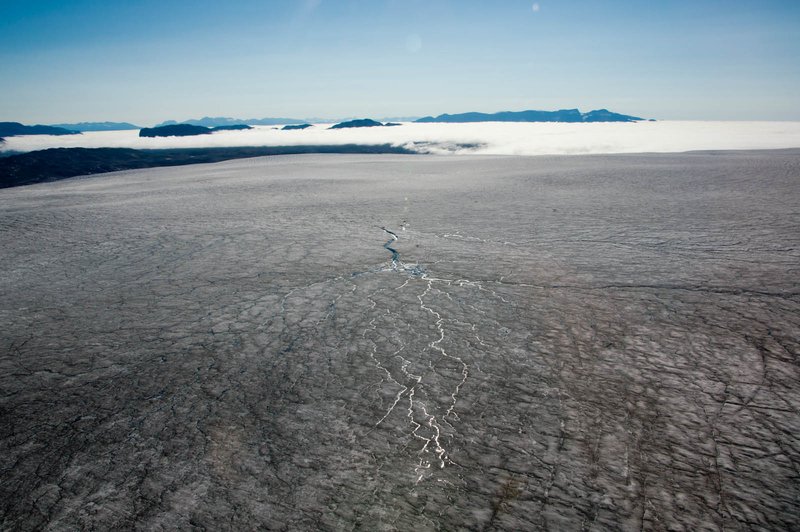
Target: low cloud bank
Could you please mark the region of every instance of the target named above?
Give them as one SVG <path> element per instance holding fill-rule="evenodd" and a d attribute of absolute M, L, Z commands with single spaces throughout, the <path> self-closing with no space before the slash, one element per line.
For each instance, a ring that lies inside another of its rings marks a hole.
<path fill-rule="evenodd" d="M 217 132 L 213 134 L 188 137 L 140 138 L 137 131 L 86 132 L 81 135 L 65 136 L 24 136 L 7 138 L 1 150 L 22 152 L 57 147 L 121 147 L 141 149 L 360 144 L 371 145 L 390 144 L 426 153 L 527 155 L 677 152 L 696 150 L 771 149 L 800 147 L 800 122 L 729 122 L 661 121 L 630 123 L 501 123 L 496 122 L 448 124 L 440 123 L 406 123 L 401 126 L 329 130 L 327 123 L 302 130 L 284 131 L 268 126 L 256 126 L 253 130 Z"/>

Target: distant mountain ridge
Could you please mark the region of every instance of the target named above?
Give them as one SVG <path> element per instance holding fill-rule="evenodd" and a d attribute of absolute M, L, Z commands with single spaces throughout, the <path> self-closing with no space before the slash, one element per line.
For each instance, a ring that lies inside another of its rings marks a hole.
<path fill-rule="evenodd" d="M 180 125 L 185 125 L 201 126 L 210 128 L 222 126 L 243 125 L 288 125 L 308 122 L 312 121 L 307 119 L 285 118 L 240 119 L 227 117 L 204 117 L 200 119 L 192 119 L 179 122 L 172 120 L 165 121 L 155 126 L 158 127 Z"/>
<path fill-rule="evenodd" d="M 51 126 L 79 132 L 108 131 L 133 130 L 141 128 L 139 126 L 125 122 L 109 122 L 84 122 L 76 123 L 52 124 Z"/>
<path fill-rule="evenodd" d="M 158 127 L 184 124 L 207 127 L 214 127 L 232 125 L 287 125 L 304 124 L 327 123 L 337 123 L 355 119 L 352 117 L 336 119 L 313 117 L 307 117 L 302 119 L 294 118 L 283 118 L 277 117 L 242 119 L 227 117 L 207 117 L 209 116 L 198 119 L 191 119 L 183 121 L 168 120 L 158 124 L 153 127 Z M 416 120 L 419 117 L 393 117 L 389 118 L 382 118 L 382 122 L 408 122 Z"/>
<path fill-rule="evenodd" d="M 20 135 L 66 135 L 79 134 L 79 132 L 58 127 L 43 125 L 35 125 L 29 126 L 14 122 L 0 122 L 0 137 L 8 137 Z"/>
<path fill-rule="evenodd" d="M 491 121 L 504 122 L 568 122 L 572 123 L 589 122 L 633 122 L 645 120 L 643 118 L 611 112 L 606 109 L 593 110 L 587 113 L 582 113 L 577 109 L 565 109 L 554 111 L 529 110 L 516 112 L 506 111 L 495 113 L 470 112 L 457 114 L 443 114 L 436 117 L 428 116 L 415 121 L 419 123 L 445 122 L 450 123 L 485 122 Z"/>

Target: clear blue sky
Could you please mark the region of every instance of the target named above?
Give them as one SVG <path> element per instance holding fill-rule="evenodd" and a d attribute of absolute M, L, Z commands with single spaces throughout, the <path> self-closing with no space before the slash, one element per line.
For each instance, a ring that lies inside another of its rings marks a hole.
<path fill-rule="evenodd" d="M 35 123 L 122 120 L 148 125 L 163 120 L 210 116 L 267 117 L 419 116 L 447 112 L 605 107 L 618 112 L 662 119 L 800 119 L 800 0 L 542 0 L 538 1 L 402 0 L 282 0 L 274 1 L 134 0 L 0 0 L 0 119 Z"/>

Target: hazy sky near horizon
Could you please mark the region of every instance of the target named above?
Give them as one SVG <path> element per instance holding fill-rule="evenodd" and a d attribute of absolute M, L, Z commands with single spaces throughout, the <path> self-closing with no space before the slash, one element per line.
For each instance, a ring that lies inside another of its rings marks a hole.
<path fill-rule="evenodd" d="M 168 119 L 180 120 L 205 116 L 322 118 L 416 116 L 449 112 L 579 108 L 584 111 L 604 107 L 618 112 L 660 119 L 765 120 L 800 120 L 800 0 L 668 0 L 650 3 L 639 0 L 560 0 L 483 2 L 466 0 L 283 0 L 277 1 L 115 0 L 0 0 L 0 120 L 42 123 L 113 120 L 148 125 Z"/>

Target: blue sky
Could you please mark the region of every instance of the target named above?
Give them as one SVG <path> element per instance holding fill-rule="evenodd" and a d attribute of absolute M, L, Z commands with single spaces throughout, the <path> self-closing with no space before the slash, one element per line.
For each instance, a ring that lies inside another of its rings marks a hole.
<path fill-rule="evenodd" d="M 374 0 L 190 1 L 0 0 L 0 119 L 37 123 L 122 120 L 148 125 L 164 120 L 205 116 L 268 117 L 419 116 L 447 112 L 606 107 L 619 112 L 662 119 L 763 120 L 800 120 L 800 0 L 721 1 L 563 0 L 477 2 L 466 0 Z"/>

